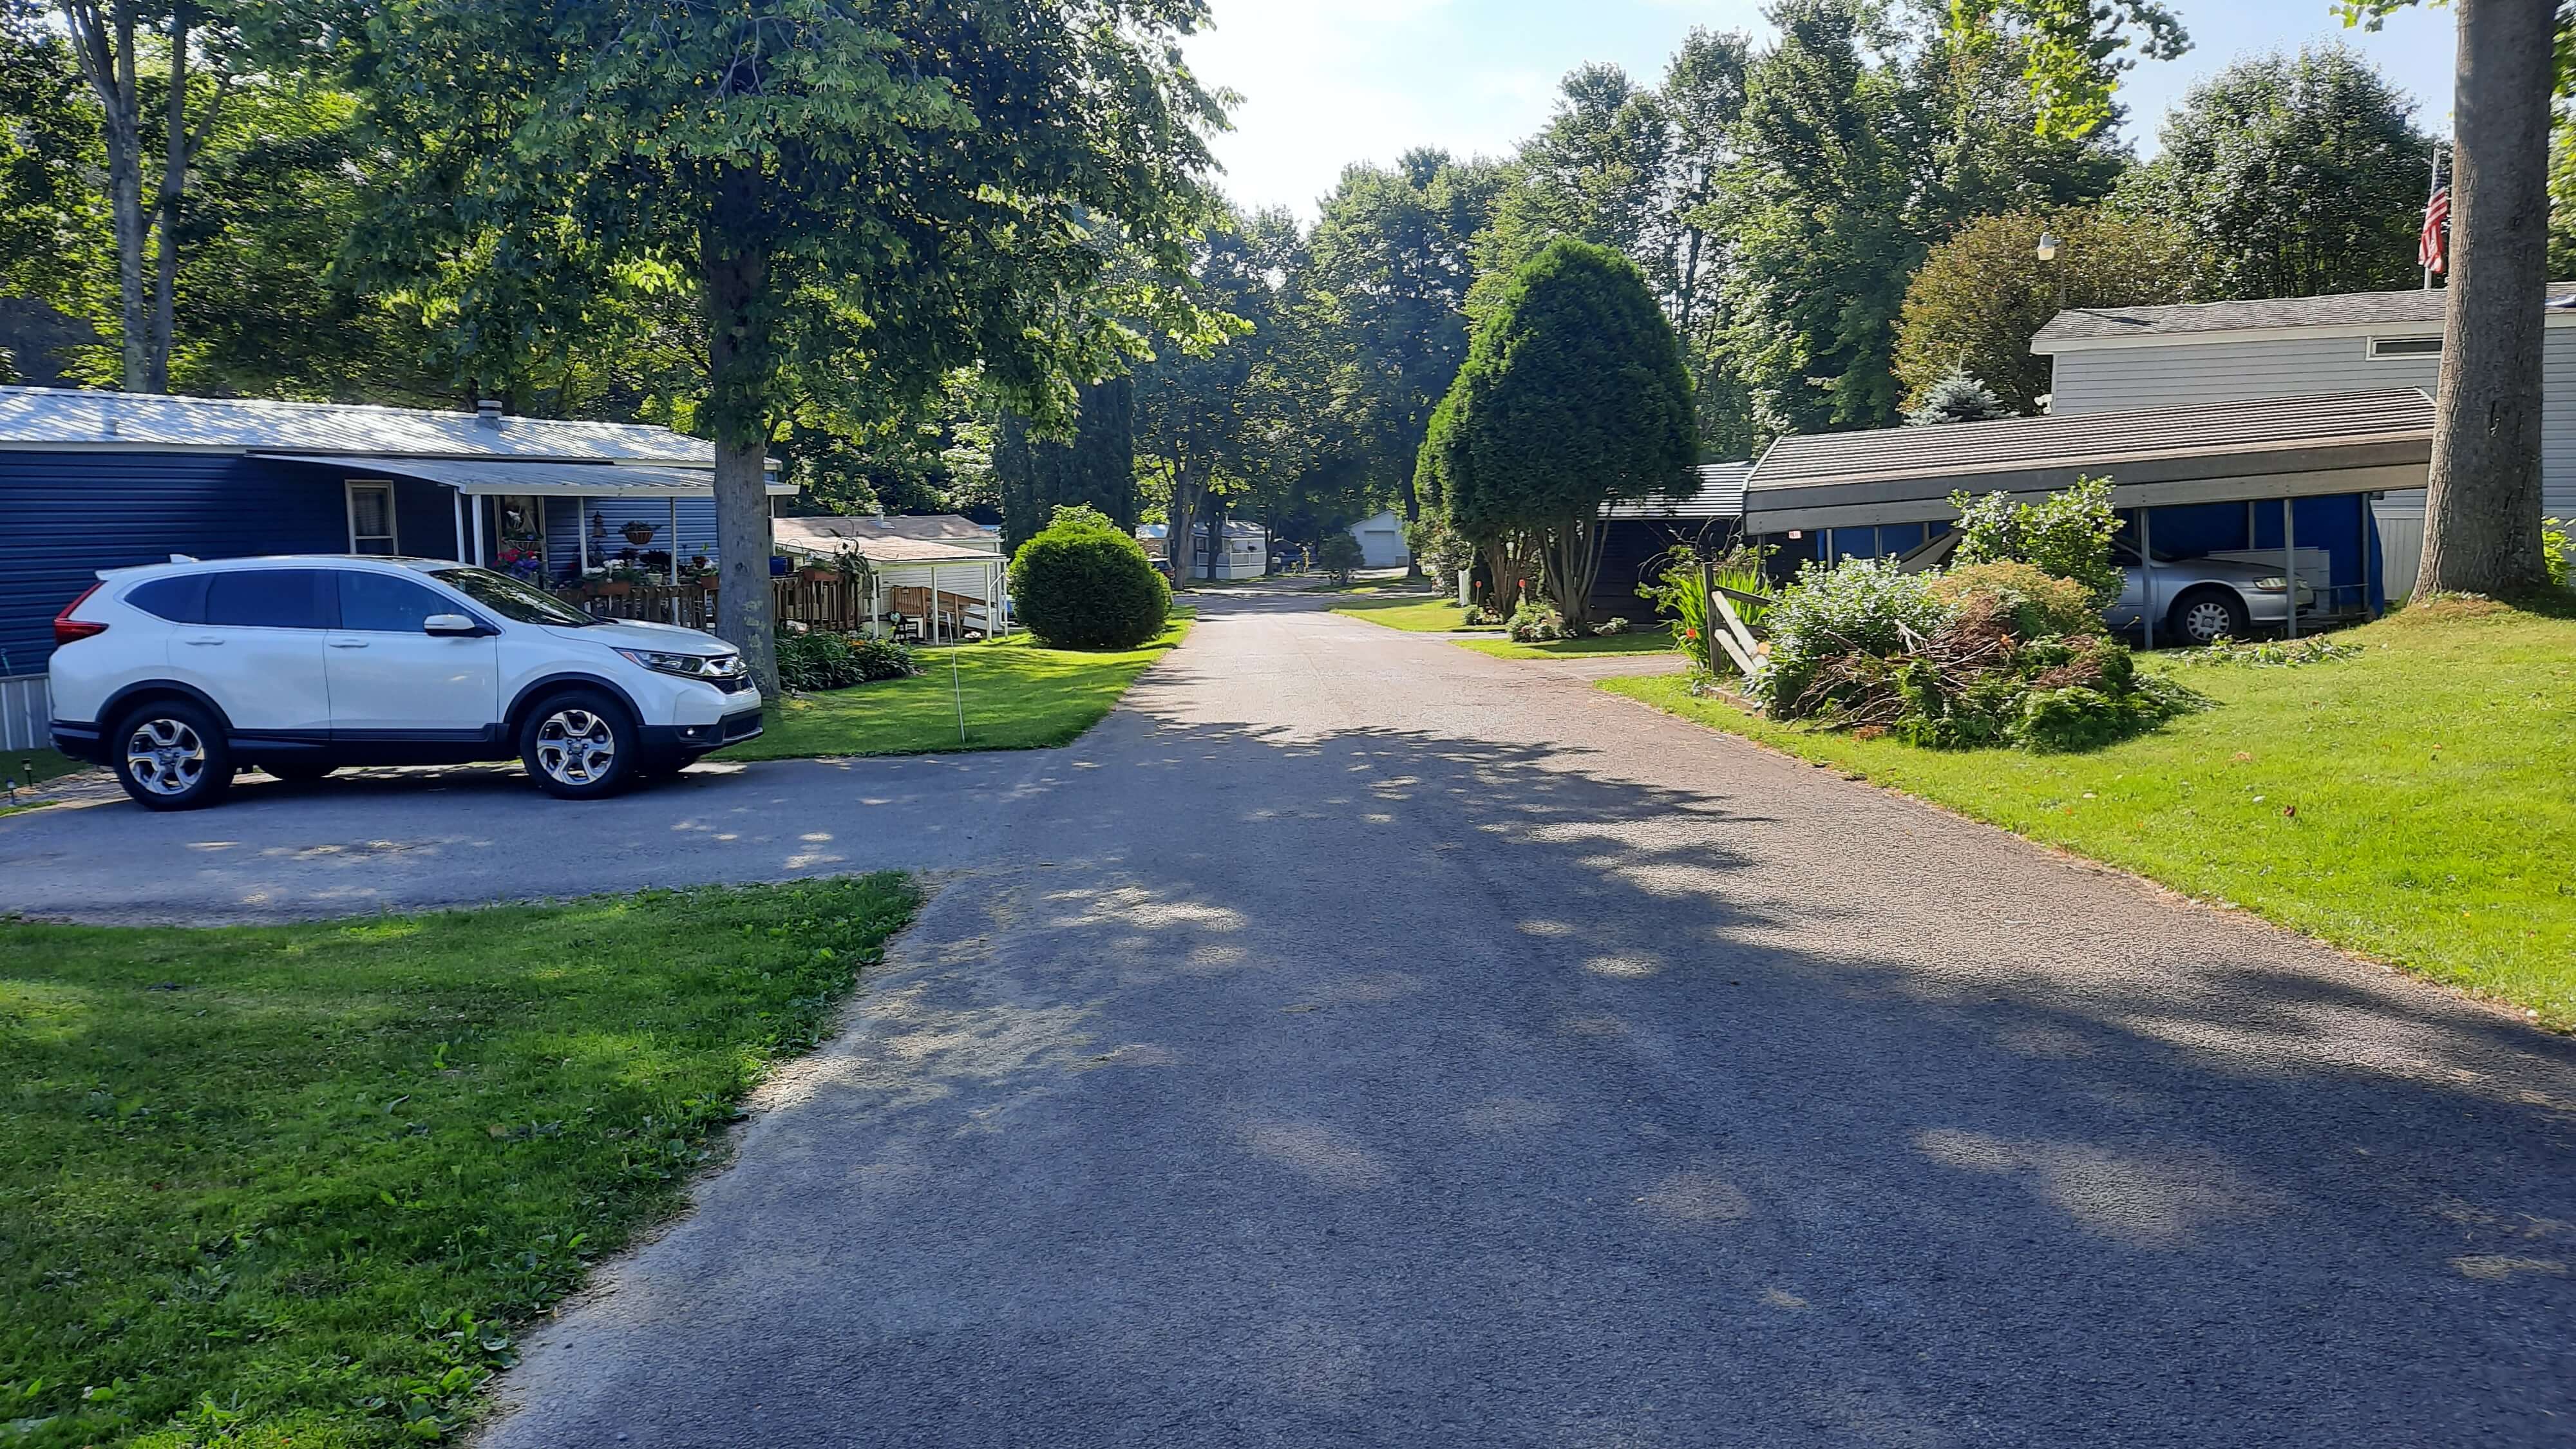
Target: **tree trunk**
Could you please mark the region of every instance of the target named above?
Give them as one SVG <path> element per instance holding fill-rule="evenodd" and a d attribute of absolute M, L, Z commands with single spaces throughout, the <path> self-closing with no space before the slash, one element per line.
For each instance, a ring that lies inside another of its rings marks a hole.
<path fill-rule="evenodd" d="M 1570 634 L 1579 637 L 1590 633 L 1590 594 L 1597 575 L 1604 536 L 1596 518 L 1577 515 L 1564 520 L 1548 534 L 1543 548 L 1548 590 Z"/>
<path fill-rule="evenodd" d="M 2447 308 L 2418 590 L 2508 594 L 2546 583 L 2540 533 L 2542 369 L 2548 209 L 2546 174 L 2556 7 L 2537 0 L 2457 0 L 2456 151 L 2452 188 L 2455 247 Z"/>
<path fill-rule="evenodd" d="M 119 383 L 125 390 L 149 390 L 150 316 L 144 278 L 144 256 L 149 230 L 141 197 L 140 122 L 135 70 L 135 15 L 131 4 L 112 4 L 107 16 L 87 0 L 59 0 L 80 69 L 101 106 L 102 139 L 107 155 L 107 196 L 118 264 L 123 365 Z"/>
<path fill-rule="evenodd" d="M 169 360 L 174 335 L 176 281 L 178 266 L 178 221 L 190 147 L 186 116 L 188 76 L 187 49 L 191 25 L 191 7 L 183 1 L 174 6 L 170 23 L 169 93 L 166 99 L 166 137 L 163 171 L 154 209 L 157 217 L 156 282 L 146 354 L 144 392 L 165 393 L 169 390 Z"/>
<path fill-rule="evenodd" d="M 765 474 L 771 356 L 766 300 L 771 271 L 766 247 L 730 232 L 726 221 L 756 216 L 760 200 L 756 175 L 727 167 L 715 186 L 710 217 L 700 233 L 702 283 L 709 330 L 710 397 L 707 412 L 714 436 L 714 482 L 720 563 L 717 633 L 742 651 L 765 696 L 775 699 L 780 689 L 775 650 L 769 567 L 773 544 Z"/>
<path fill-rule="evenodd" d="M 1167 509 L 1167 557 L 1175 590 L 1187 587 L 1192 577 L 1192 533 L 1205 486 L 1205 480 L 1192 465 L 1181 463 L 1174 466 L 1171 496 Z"/>

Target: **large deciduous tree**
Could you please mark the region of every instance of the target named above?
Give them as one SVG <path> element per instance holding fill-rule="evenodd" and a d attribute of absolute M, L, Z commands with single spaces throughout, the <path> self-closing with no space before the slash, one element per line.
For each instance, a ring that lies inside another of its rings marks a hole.
<path fill-rule="evenodd" d="M 1758 434 L 1886 426 L 1897 420 L 1900 393 L 1892 363 L 1895 328 L 1910 277 L 1928 249 L 1973 217 L 2017 210 L 2046 210 L 2087 202 L 2109 191 L 2123 159 L 2105 140 L 2035 137 L 2040 101 L 2021 74 L 2024 38 L 1928 34 L 1904 40 L 1880 32 L 1876 10 L 1855 0 L 1783 0 L 1771 13 L 1782 35 L 1748 70 L 1738 158 L 1723 201 L 1734 216 L 1724 349 L 1749 397 Z"/>
<path fill-rule="evenodd" d="M 1164 501 L 1169 564 L 1176 585 L 1189 580 L 1193 530 L 1210 519 L 1214 494 L 1242 486 L 1254 473 L 1287 461 L 1275 444 L 1285 425 L 1274 347 L 1281 334 L 1283 282 L 1298 268 L 1299 239 L 1294 221 L 1283 211 L 1267 211 L 1209 227 L 1192 268 L 1194 294 L 1204 305 L 1233 319 L 1233 336 L 1211 347 L 1168 348 L 1136 373 L 1134 446 Z"/>
<path fill-rule="evenodd" d="M 180 227 L 188 170 L 220 113 L 241 42 L 222 12 L 196 0 L 57 0 L 71 50 L 99 108 L 105 166 L 101 174 L 118 267 L 121 385 L 126 391 L 167 392 L 180 258 Z M 25 9 L 26 0 L 0 0 L 14 9 Z"/>
<path fill-rule="evenodd" d="M 1349 429 L 1367 486 L 1397 500 L 1408 522 L 1420 517 L 1413 469 L 1433 409 L 1454 377 L 1467 349 L 1466 296 L 1476 277 L 1471 242 L 1487 224 L 1501 175 L 1492 164 L 1455 162 L 1445 151 L 1407 152 L 1393 169 L 1353 165 L 1323 203 L 1300 280 L 1304 315 L 1337 406 Z"/>
<path fill-rule="evenodd" d="M 1092 291 L 1116 253 L 1177 273 L 1210 163 L 1202 137 L 1223 115 L 1178 60 L 1174 41 L 1205 18 L 1202 0 L 1065 0 L 927 5 L 829 0 L 564 0 L 479 4 L 401 0 L 372 14 L 354 76 L 408 168 L 378 253 L 468 258 L 474 285 L 576 318 L 587 299 L 661 275 L 688 289 L 703 320 L 707 390 L 694 420 L 713 440 L 722 575 L 720 628 L 774 689 L 765 451 L 788 417 L 872 420 L 898 415 L 958 367 L 979 362 L 994 389 L 1051 421 L 1072 403 L 1067 376 L 1100 375 L 1136 336 L 1115 317 L 1154 314 L 1156 292 L 1134 307 L 1096 307 Z"/>
<path fill-rule="evenodd" d="M 2293 297 L 2400 287 L 2416 283 L 2416 241 L 2429 181 L 2431 138 L 2414 127 L 2412 103 L 2349 48 L 2330 44 L 2291 57 L 2273 56 L 2241 61 L 2193 89 L 2163 125 L 2159 156 L 2122 182 L 2119 205 L 2157 216 L 2191 234 L 2205 275 L 2200 292 L 2224 298 Z"/>
<path fill-rule="evenodd" d="M 1458 531 L 1489 546 L 1516 534 L 1535 539 L 1548 593 L 1571 628 L 1586 629 L 1602 540 L 1600 518 L 1605 503 L 1685 491 L 1697 456 L 1691 386 L 1674 331 L 1633 261 L 1605 247 L 1560 238 L 1518 270 L 1478 329 L 1466 363 L 1435 414 L 1419 467 L 1423 478 Z"/>
<path fill-rule="evenodd" d="M 2020 212 L 1976 220 L 1930 252 L 1909 283 L 1896 333 L 1894 366 L 1909 408 L 1920 405 L 1927 390 L 1958 369 L 1989 385 L 2000 400 L 2017 414 L 2036 413 L 2052 385 L 2050 360 L 2030 352 L 2032 338 L 2060 309 L 2175 303 L 2194 299 L 2195 264 L 2188 235 L 2156 218 L 2123 216 L 2089 208 L 2051 214 Z M 2044 232 L 2060 239 L 2054 261 L 2039 261 L 2036 246 Z"/>

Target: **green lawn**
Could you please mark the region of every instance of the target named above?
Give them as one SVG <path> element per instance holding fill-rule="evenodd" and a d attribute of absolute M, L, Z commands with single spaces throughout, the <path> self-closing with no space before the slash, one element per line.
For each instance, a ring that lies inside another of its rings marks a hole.
<path fill-rule="evenodd" d="M 0 777 L 15 779 L 22 788 L 80 770 L 95 768 L 49 749 L 12 751 L 0 757 Z"/>
<path fill-rule="evenodd" d="M 2460 987 L 2523 1005 L 2560 1030 L 2576 1025 L 2576 773 L 2576 621 L 2460 600 L 2402 612 L 2337 638 L 2366 648 L 2358 658 L 2286 670 L 2180 665 L 2175 673 L 2220 706 L 2096 754 L 2048 756 L 2007 751 L 1939 752 L 1774 724 L 1688 692 L 1679 678 L 1616 679 L 1600 686 L 1926 798 L 2041 841 L 2148 875 L 2188 894 L 2237 904 L 2287 926 Z"/>
<path fill-rule="evenodd" d="M 789 698 L 770 716 L 765 735 L 714 756 L 734 760 L 928 753 L 1056 747 L 1070 742 L 1107 714 L 1138 675 L 1181 641 L 1190 620 L 1178 616 L 1156 640 L 1135 651 L 1093 652 L 1045 649 L 1025 633 L 989 643 L 920 651 L 923 675 Z M 964 699 L 965 737 L 961 744 L 956 693 L 952 692 L 951 653 Z"/>
<path fill-rule="evenodd" d="M 515 1361 L 511 1334 L 644 1226 L 679 1206 L 683 1186 L 770 1061 L 808 1049 L 830 1031 L 839 1002 L 917 905 L 906 879 L 881 877 L 255 929 L 86 928 L 0 924 L 0 1444 L 56 1449 L 79 1445 L 382 1446 L 444 1436 L 471 1413 L 485 1378 Z"/>
<path fill-rule="evenodd" d="M 1553 658 L 1614 654 L 1669 652 L 1676 648 L 1668 627 L 1603 636 L 1598 635 L 1540 643 L 1520 643 L 1505 639 L 1456 640 L 1460 647 L 1499 658 L 1514 659 Z"/>
<path fill-rule="evenodd" d="M 1398 590 L 1390 586 L 1387 592 L 1372 594 L 1356 591 L 1344 596 L 1330 610 L 1388 627 L 1412 632 L 1499 631 L 1499 626 L 1473 626 L 1463 623 L 1464 613 L 1452 597 L 1422 593 L 1418 589 Z"/>

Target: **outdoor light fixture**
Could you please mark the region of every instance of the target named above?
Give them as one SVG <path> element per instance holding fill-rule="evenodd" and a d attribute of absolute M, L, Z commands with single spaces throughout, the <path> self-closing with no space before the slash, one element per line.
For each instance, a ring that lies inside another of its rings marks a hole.
<path fill-rule="evenodd" d="M 2036 245 L 2036 258 L 2043 263 L 2052 262 L 2056 259 L 2060 245 L 2060 239 L 2050 232 L 2044 230 Z"/>
<path fill-rule="evenodd" d="M 1803 538 L 1803 530 L 1791 530 L 1787 533 L 1787 537 L 1792 540 L 1799 540 Z"/>

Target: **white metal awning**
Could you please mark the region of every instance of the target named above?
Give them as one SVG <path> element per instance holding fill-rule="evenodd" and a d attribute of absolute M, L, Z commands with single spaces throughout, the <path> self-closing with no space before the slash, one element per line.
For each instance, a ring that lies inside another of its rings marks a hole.
<path fill-rule="evenodd" d="M 253 456 L 340 469 L 348 477 L 396 477 L 450 486 L 467 496 L 493 495 L 651 498 L 703 498 L 713 496 L 712 469 L 670 465 L 622 464 L 598 462 L 534 462 L 509 460 L 261 453 Z M 766 490 L 771 496 L 793 496 L 797 487 L 771 479 Z"/>

